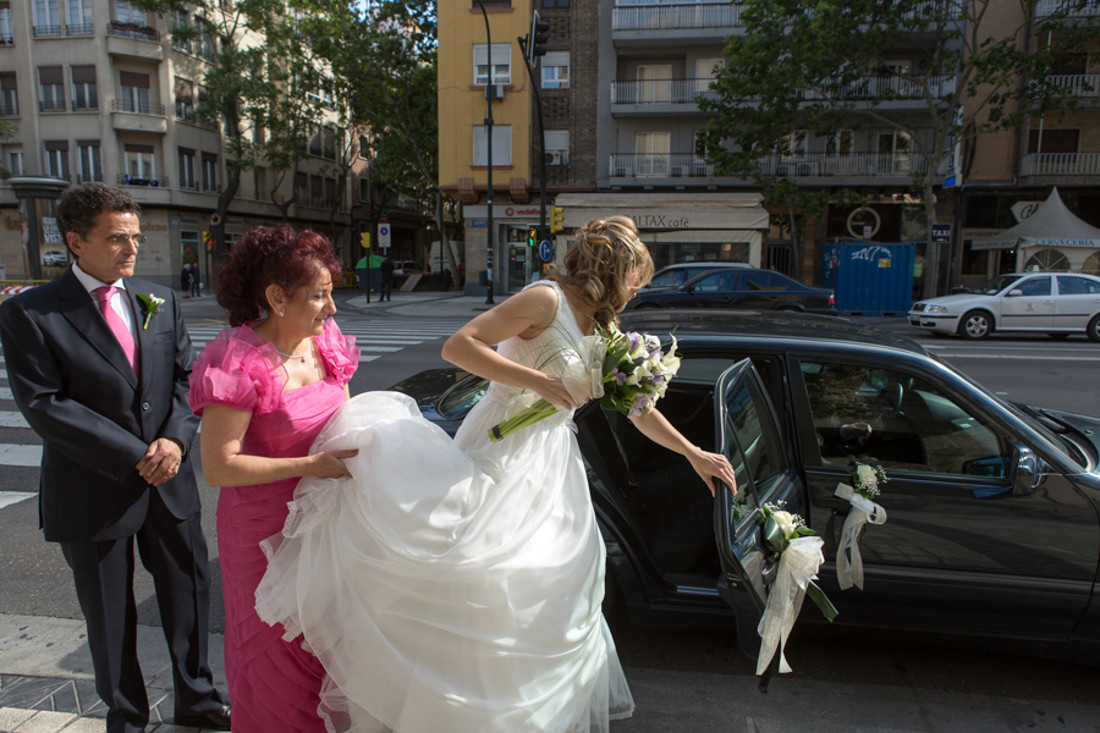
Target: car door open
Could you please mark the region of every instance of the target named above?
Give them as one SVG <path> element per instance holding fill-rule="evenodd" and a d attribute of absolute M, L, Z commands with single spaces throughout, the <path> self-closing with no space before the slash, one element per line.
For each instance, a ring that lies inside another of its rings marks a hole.
<path fill-rule="evenodd" d="M 764 549 L 760 519 L 760 506 L 783 504 L 788 511 L 804 514 L 804 493 L 784 442 L 773 406 L 751 361 L 744 358 L 725 371 L 716 383 L 715 430 L 719 449 L 733 465 L 738 484 L 737 496 L 720 490 L 715 502 L 715 533 L 722 573 L 718 583 L 719 594 L 735 610 L 740 647 L 747 656 L 756 657 L 761 640 L 756 631 L 767 596 L 767 589 L 775 571 L 775 563 Z"/>

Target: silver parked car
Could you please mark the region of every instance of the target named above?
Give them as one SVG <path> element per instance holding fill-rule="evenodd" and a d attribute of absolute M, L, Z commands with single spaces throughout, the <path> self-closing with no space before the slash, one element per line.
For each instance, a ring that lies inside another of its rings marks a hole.
<path fill-rule="evenodd" d="M 915 303 L 908 314 L 910 325 L 929 329 L 933 333 L 954 334 L 971 339 L 982 339 L 995 331 L 1048 333 L 1052 338 L 1064 338 L 1071 334 L 1083 333 L 1093 342 L 1100 342 L 1100 277 L 1078 273 L 1033 272 L 1000 275 L 964 293 L 929 299 Z"/>

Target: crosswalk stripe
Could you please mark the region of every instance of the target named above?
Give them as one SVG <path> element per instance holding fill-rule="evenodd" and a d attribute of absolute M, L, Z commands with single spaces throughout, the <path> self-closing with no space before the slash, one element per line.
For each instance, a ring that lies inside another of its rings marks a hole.
<path fill-rule="evenodd" d="M 9 428 L 29 428 L 29 425 L 21 413 L 13 411 L 0 411 L 0 427 Z"/>
<path fill-rule="evenodd" d="M 8 444 L 0 443 L 0 465 L 9 466 L 34 467 L 40 466 L 42 454 L 42 445 Z"/>
<path fill-rule="evenodd" d="M 13 395 L 11 389 L 6 387 L 0 387 L 0 399 L 7 400 L 13 400 Z"/>
<path fill-rule="evenodd" d="M 0 508 L 4 507 L 35 497 L 36 493 L 8 491 L 0 491 Z"/>

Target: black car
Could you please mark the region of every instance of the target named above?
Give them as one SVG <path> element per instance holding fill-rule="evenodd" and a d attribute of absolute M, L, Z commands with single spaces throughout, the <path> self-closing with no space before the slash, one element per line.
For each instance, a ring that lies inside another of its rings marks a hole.
<path fill-rule="evenodd" d="M 654 289 L 642 289 L 627 305 L 627 309 L 644 308 L 728 308 L 799 311 L 827 315 L 837 315 L 833 290 L 808 286 L 779 273 L 769 270 L 751 268 L 714 270 L 695 277 L 678 288 Z"/>
<path fill-rule="evenodd" d="M 760 645 L 756 627 L 775 566 L 763 550 L 758 518 L 763 504 L 786 502 L 786 508 L 803 516 L 825 542 L 819 583 L 839 610 L 834 628 L 931 633 L 941 637 L 998 637 L 1041 642 L 1042 649 L 1095 663 L 1100 633 L 1100 599 L 1096 592 L 1100 546 L 1100 419 L 1008 404 L 905 338 L 833 318 L 798 314 L 700 311 L 643 311 L 624 315 L 623 328 L 666 336 L 675 330 L 683 362 L 659 408 L 692 442 L 727 454 L 735 469 L 740 490 L 735 498 L 722 491 L 716 502 L 683 458 L 649 442 L 620 415 L 591 402 L 574 415 L 597 516 L 608 550 L 607 604 L 625 609 L 633 622 L 643 624 L 736 624 L 743 651 L 754 657 Z M 856 461 L 883 466 L 889 479 L 877 501 L 889 512 L 886 524 L 867 527 L 860 544 L 865 570 L 864 590 L 839 590 L 834 563 L 839 535 L 849 504 L 833 495 Z M 422 408 L 452 429 L 484 393 L 484 380 L 446 369 L 398 385 L 407 392 L 430 396 Z M 822 621 L 812 610 L 803 614 L 803 623 Z M 454 385 L 444 391 L 431 387 L 442 379 Z"/>
<path fill-rule="evenodd" d="M 694 262 L 676 263 L 662 268 L 656 272 L 648 285 L 646 289 L 669 288 L 675 288 L 700 275 L 717 270 L 728 269 L 756 269 L 750 264 L 745 262 L 723 261 L 696 261 Z"/>

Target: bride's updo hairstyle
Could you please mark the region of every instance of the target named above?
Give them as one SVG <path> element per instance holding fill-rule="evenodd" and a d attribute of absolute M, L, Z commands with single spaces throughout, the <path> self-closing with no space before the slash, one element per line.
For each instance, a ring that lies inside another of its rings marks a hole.
<path fill-rule="evenodd" d="M 648 248 L 640 241 L 637 228 L 633 220 L 625 216 L 614 216 L 609 218 L 592 220 L 577 231 L 575 240 L 563 258 L 563 267 L 553 267 L 549 276 L 587 305 L 594 308 L 593 318 L 598 326 L 603 327 L 617 320 L 617 314 L 631 297 L 631 285 L 645 286 L 653 276 L 654 266 Z"/>
<path fill-rule="evenodd" d="M 291 297 L 310 284 L 320 270 L 328 270 L 334 284 L 341 278 L 342 266 L 335 256 L 331 245 L 325 237 L 311 230 L 296 231 L 287 224 L 275 226 L 255 226 L 234 242 L 227 258 L 214 272 L 217 302 L 227 311 L 229 324 L 235 327 L 262 317 L 270 308 L 265 292 L 268 285 L 275 284 Z"/>

